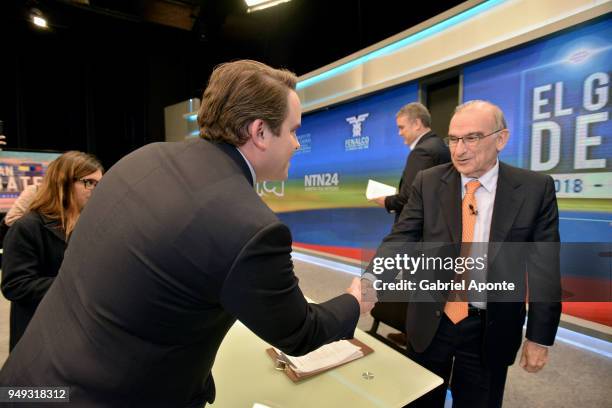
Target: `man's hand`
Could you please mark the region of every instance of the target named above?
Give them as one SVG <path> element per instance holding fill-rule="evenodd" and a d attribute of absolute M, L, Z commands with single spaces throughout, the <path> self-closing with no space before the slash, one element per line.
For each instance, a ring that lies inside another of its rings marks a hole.
<path fill-rule="evenodd" d="M 351 287 L 347 288 L 347 293 L 355 297 L 359 303 L 360 309 L 360 313 L 363 314 L 369 312 L 373 308 L 376 301 L 376 294 L 369 281 L 364 279 L 362 288 L 362 280 L 358 278 L 354 278 L 351 283 Z"/>
<path fill-rule="evenodd" d="M 379 197 L 371 199 L 370 201 L 374 202 L 379 206 L 384 208 L 385 206 L 385 199 L 386 197 L 382 196 L 384 197 Z"/>
<path fill-rule="evenodd" d="M 548 348 L 544 346 L 540 345 L 529 340 L 525 340 L 523 347 L 520 361 L 520 365 L 524 370 L 528 372 L 533 373 L 540 371 L 546 364 L 548 359 Z"/>
<path fill-rule="evenodd" d="M 371 280 L 361 277 L 361 285 L 362 301 L 369 302 L 367 303 L 372 303 L 372 307 L 378 300 L 377 296 L 377 292 L 374 288 Z"/>

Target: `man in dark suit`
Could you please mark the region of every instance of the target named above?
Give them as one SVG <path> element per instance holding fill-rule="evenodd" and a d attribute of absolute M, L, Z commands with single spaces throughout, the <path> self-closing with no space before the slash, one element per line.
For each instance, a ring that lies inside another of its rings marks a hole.
<path fill-rule="evenodd" d="M 553 180 L 549 176 L 509 166 L 498 161 L 498 154 L 506 145 L 509 135 L 503 114 L 497 106 L 485 101 L 470 101 L 458 107 L 450 123 L 448 141 L 453 162 L 420 172 L 413 183 L 410 198 L 392 232 L 383 242 L 381 248 L 399 243 L 405 247 L 409 243 L 463 243 L 461 251 L 480 242 L 490 247 L 496 243 L 524 243 L 527 249 L 550 243 L 555 247 L 559 241 L 557 205 Z M 518 289 L 510 302 L 488 301 L 495 298 L 489 291 L 484 299 L 451 297 L 451 301 L 434 296 L 413 301 L 408 304 L 406 326 L 409 357 L 444 378 L 444 384 L 414 403 L 415 406 L 443 407 L 447 386 L 451 388 L 455 407 L 501 407 L 507 370 L 514 361 L 521 344 L 522 328 L 527 314 L 527 330 L 519 365 L 529 372 L 538 372 L 547 363 L 547 347 L 553 344 L 560 316 L 560 284 L 558 258 L 552 256 L 538 266 L 538 258 L 525 269 L 521 256 L 502 255 L 503 247 L 495 257 L 490 248 L 485 282 L 491 282 L 501 275 L 521 283 L 527 271 L 529 276 L 529 309 L 526 314 L 525 292 Z M 425 270 L 412 275 L 417 279 L 434 279 Z M 543 288 L 549 295 L 542 297 L 534 296 Z"/>
<path fill-rule="evenodd" d="M 332 341 L 352 337 L 360 314 L 369 310 L 372 304 L 361 300 L 360 280 L 354 280 L 347 293 L 319 305 L 307 303 L 299 287 L 291 259 L 291 234 L 257 194 L 253 186 L 256 181 L 286 179 L 290 158 L 299 146 L 295 133 L 301 122 L 300 101 L 295 91 L 296 75 L 252 61 L 238 61 L 216 67 L 205 90 L 198 118 L 202 139 L 176 143 L 157 143 L 146 146 L 118 161 L 96 189 L 71 238 L 59 275 L 40 305 L 27 330 L 0 372 L 1 386 L 70 386 L 70 402 L 80 406 L 133 406 L 196 407 L 214 401 L 215 391 L 211 370 L 220 343 L 237 318 L 261 338 L 290 355 L 302 355 Z"/>
<path fill-rule="evenodd" d="M 418 102 L 414 102 L 404 106 L 396 113 L 396 122 L 399 134 L 403 139 L 405 144 L 409 146 L 411 151 L 407 158 L 404 170 L 399 183 L 398 194 L 385 197 L 380 197 L 373 200 L 380 206 L 385 208 L 389 212 L 395 214 L 394 222 L 398 221 L 399 215 L 409 198 L 412 184 L 418 172 L 437 165 L 450 162 L 450 155 L 448 147 L 431 129 L 431 116 L 427 108 Z M 398 319 L 405 320 L 406 303 L 398 302 L 378 303 L 372 311 L 372 315 L 385 321 Z M 406 346 L 406 336 L 404 332 L 390 333 L 386 336 L 394 342 L 402 346 Z"/>
<path fill-rule="evenodd" d="M 403 139 L 405 144 L 409 146 L 411 151 L 407 158 L 403 173 L 399 183 L 399 193 L 391 196 L 375 198 L 374 201 L 389 212 L 395 214 L 395 223 L 409 198 L 411 186 L 418 172 L 437 165 L 450 162 L 450 151 L 441 138 L 431 131 L 431 116 L 426 107 L 420 103 L 414 102 L 404 106 L 396 113 L 396 122 L 399 134 Z"/>

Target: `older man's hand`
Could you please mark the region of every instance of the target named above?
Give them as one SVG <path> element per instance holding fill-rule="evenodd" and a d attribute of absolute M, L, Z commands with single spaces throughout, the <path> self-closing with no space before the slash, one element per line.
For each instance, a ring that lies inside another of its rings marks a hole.
<path fill-rule="evenodd" d="M 520 365 L 524 370 L 528 372 L 533 373 L 540 371 L 546 364 L 548 360 L 548 347 L 540 345 L 529 340 L 525 340 L 523 346 L 522 353 L 520 361 Z"/>

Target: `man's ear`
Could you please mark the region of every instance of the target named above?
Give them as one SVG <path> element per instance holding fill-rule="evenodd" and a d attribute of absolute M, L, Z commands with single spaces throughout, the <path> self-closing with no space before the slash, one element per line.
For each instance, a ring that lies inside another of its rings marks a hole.
<path fill-rule="evenodd" d="M 502 131 L 501 129 L 499 136 L 497 137 L 496 144 L 496 148 L 498 152 L 498 153 L 502 151 L 508 142 L 509 138 L 509 133 L 508 129 L 503 129 Z"/>
<path fill-rule="evenodd" d="M 262 119 L 256 119 L 248 125 L 248 128 L 247 128 L 251 142 L 260 150 L 265 151 L 267 148 L 267 140 L 265 137 L 264 131 L 265 125 Z"/>

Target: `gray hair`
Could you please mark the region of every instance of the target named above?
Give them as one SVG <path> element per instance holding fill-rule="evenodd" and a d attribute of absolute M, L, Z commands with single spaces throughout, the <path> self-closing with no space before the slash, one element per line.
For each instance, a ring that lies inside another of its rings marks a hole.
<path fill-rule="evenodd" d="M 454 113 L 456 114 L 466 109 L 471 108 L 479 108 L 485 106 L 490 107 L 493 111 L 494 118 L 496 129 L 498 130 L 507 128 L 507 124 L 503 113 L 501 109 L 496 105 L 488 101 L 484 100 L 471 100 L 459 105 L 455 109 Z"/>
<path fill-rule="evenodd" d="M 411 120 L 419 119 L 424 127 L 430 128 L 431 124 L 431 116 L 427 108 L 422 104 L 417 102 L 413 102 L 408 104 L 404 106 L 397 112 L 396 117 L 407 116 Z"/>

